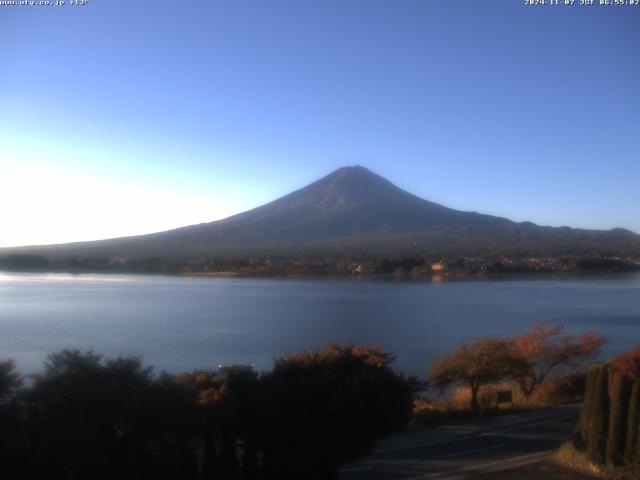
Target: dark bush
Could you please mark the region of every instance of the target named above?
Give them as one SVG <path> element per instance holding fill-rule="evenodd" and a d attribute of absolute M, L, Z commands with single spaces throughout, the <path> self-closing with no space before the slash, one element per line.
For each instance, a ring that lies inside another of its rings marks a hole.
<path fill-rule="evenodd" d="M 289 473 L 287 478 L 328 478 L 337 466 L 353 459 L 369 450 L 379 438 L 403 427 L 410 418 L 417 382 L 397 374 L 390 366 L 393 357 L 376 349 L 361 348 L 353 346 L 341 347 L 334 345 L 325 350 L 290 356 L 277 360 L 273 371 L 265 377 L 268 412 L 267 441 L 269 458 L 273 469 Z"/>

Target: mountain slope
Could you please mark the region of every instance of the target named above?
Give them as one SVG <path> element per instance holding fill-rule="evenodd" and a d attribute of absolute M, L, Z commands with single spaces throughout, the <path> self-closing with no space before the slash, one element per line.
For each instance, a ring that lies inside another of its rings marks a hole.
<path fill-rule="evenodd" d="M 623 229 L 603 231 L 538 226 L 528 222 L 518 223 L 502 218 L 447 208 L 412 195 L 363 167 L 356 166 L 342 168 L 303 188 L 258 208 L 221 220 L 153 234 L 98 241 L 39 247 L 0 250 L 0 255 L 6 253 L 32 253 L 50 257 L 73 256 L 122 256 L 127 257 L 160 256 L 169 258 L 226 255 L 248 256 L 270 254 L 340 253 L 365 253 L 398 254 L 409 253 L 474 255 L 493 254 L 513 255 L 640 254 L 640 236 Z"/>

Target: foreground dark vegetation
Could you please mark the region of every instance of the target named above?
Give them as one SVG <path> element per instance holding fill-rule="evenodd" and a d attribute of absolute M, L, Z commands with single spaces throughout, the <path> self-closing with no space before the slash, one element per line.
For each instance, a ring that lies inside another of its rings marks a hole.
<path fill-rule="evenodd" d="M 156 375 L 136 357 L 105 359 L 91 352 L 63 351 L 49 356 L 40 374 L 24 380 L 17 375 L 12 361 L 0 362 L 0 462 L 4 479 L 205 479 L 336 478 L 338 467 L 367 453 L 379 439 L 409 425 L 420 426 L 454 420 L 457 415 L 474 416 L 495 413 L 498 401 L 497 392 L 509 392 L 512 404 L 524 408 L 581 400 L 586 368 L 606 339 L 592 332 L 577 336 L 564 336 L 562 326 L 540 324 L 514 338 L 481 339 L 458 347 L 452 354 L 435 362 L 429 370 L 430 384 L 443 395 L 436 401 L 425 395 L 427 385 L 392 370 L 393 355 L 374 348 L 332 345 L 320 351 L 306 352 L 277 359 L 272 370 L 260 374 L 245 368 Z"/>
<path fill-rule="evenodd" d="M 471 256 L 378 255 L 326 255 L 227 257 L 187 259 L 106 257 L 72 257 L 50 260 L 44 257 L 33 255 L 15 254 L 0 257 L 0 269 L 11 271 L 54 272 L 156 273 L 175 274 L 197 274 L 274 275 L 343 275 L 382 274 L 400 276 L 454 276 L 547 273 L 595 273 L 640 271 L 640 258 L 599 256 L 525 257 L 507 257 L 499 255 Z"/>
<path fill-rule="evenodd" d="M 373 348 L 331 346 L 326 350 L 290 356 L 277 360 L 271 372 L 260 374 L 240 369 L 221 374 L 213 372 L 156 376 L 136 358 L 104 359 L 90 352 L 64 351 L 50 356 L 41 375 L 34 377 L 30 386 L 18 390 L 21 382 L 10 361 L 2 363 L 0 375 L 0 394 L 7 400 L 1 411 L 1 451 L 2 479 L 181 479 L 334 478 L 337 466 L 369 450 L 379 438 L 403 427 L 410 419 L 417 382 L 393 371 L 390 366 L 393 356 Z"/>

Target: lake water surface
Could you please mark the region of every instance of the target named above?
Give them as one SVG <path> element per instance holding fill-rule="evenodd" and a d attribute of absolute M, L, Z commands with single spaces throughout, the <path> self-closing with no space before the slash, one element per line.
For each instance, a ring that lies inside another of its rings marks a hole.
<path fill-rule="evenodd" d="M 159 370 L 177 371 L 213 367 L 219 363 L 254 363 L 258 369 L 269 369 L 275 357 L 336 342 L 350 342 L 379 346 L 398 355 L 396 366 L 407 373 L 424 376 L 428 362 L 452 349 L 457 344 L 476 337 L 513 335 L 537 322 L 562 323 L 572 335 L 593 329 L 610 338 L 602 356 L 606 358 L 640 344 L 640 275 L 609 277 L 454 281 L 442 283 L 355 279 L 293 279 L 215 278 L 123 275 L 12 274 L 0 273 L 0 358 L 15 358 L 22 373 L 38 372 L 46 355 L 64 348 L 90 349 L 105 355 L 136 354 Z"/>

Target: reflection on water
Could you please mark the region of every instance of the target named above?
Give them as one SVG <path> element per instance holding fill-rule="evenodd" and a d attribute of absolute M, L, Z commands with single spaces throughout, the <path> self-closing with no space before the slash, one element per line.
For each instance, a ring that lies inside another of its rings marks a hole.
<path fill-rule="evenodd" d="M 0 278 L 0 357 L 15 358 L 22 372 L 37 372 L 46 354 L 64 348 L 89 348 L 108 355 L 137 354 L 159 369 L 176 370 L 210 367 L 219 363 L 253 362 L 261 369 L 270 368 L 274 357 L 304 349 L 321 347 L 331 342 L 353 342 L 379 346 L 398 354 L 397 366 L 406 372 L 423 376 L 428 363 L 457 344 L 475 337 L 512 335 L 540 321 L 566 324 L 569 334 L 595 329 L 611 339 L 602 355 L 610 356 L 640 343 L 640 276 L 444 282 L 375 281 L 364 278 L 313 279 L 204 278 L 122 275 L 11 274 L 1 273 Z"/>
<path fill-rule="evenodd" d="M 19 282 L 29 283 L 50 282 L 131 282 L 138 281 L 143 277 L 131 275 L 130 276 L 120 275 L 93 275 L 87 274 L 45 273 L 27 274 L 0 272 L 0 282 L 10 282 L 14 283 Z"/>

